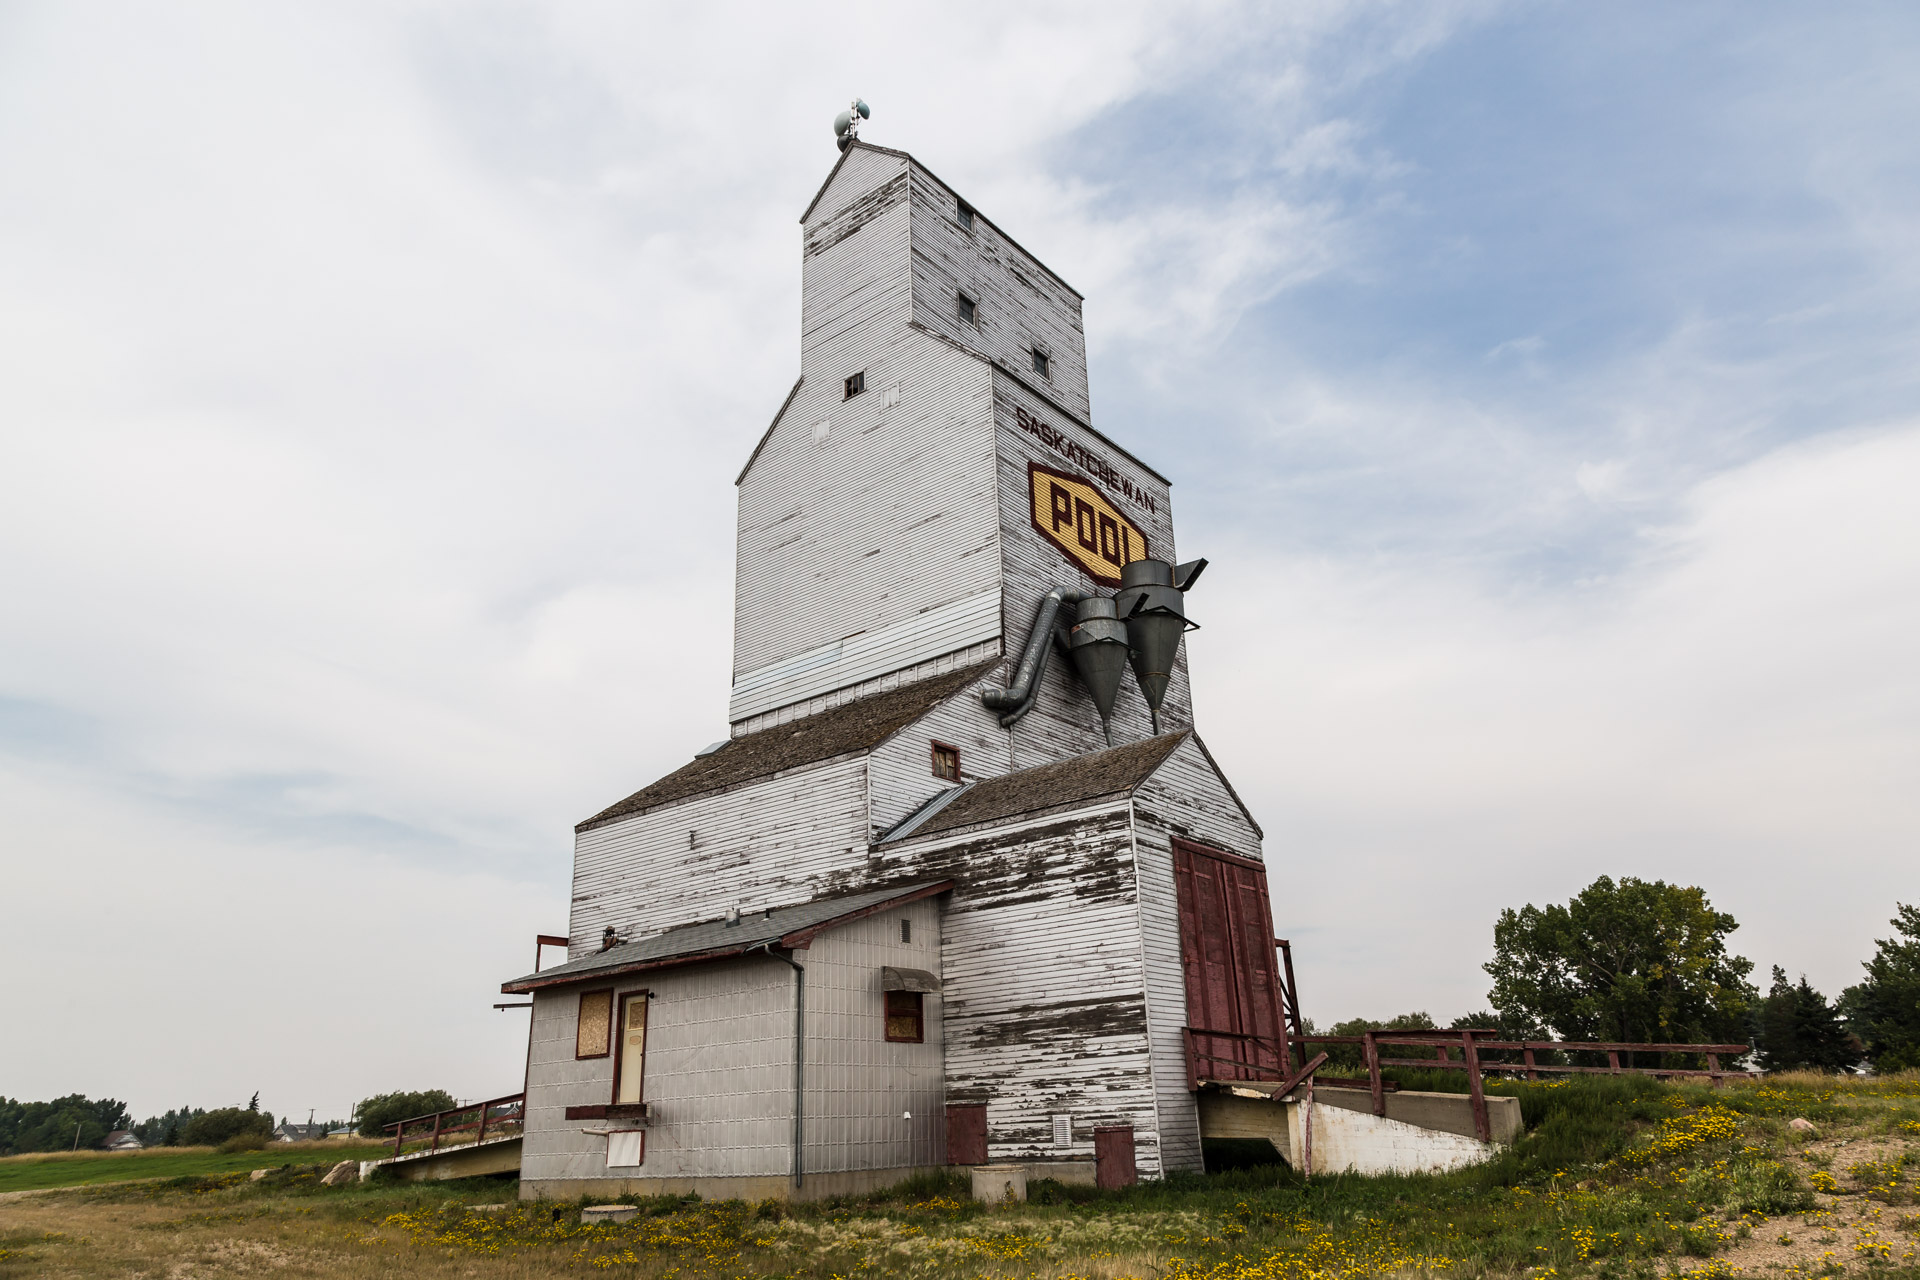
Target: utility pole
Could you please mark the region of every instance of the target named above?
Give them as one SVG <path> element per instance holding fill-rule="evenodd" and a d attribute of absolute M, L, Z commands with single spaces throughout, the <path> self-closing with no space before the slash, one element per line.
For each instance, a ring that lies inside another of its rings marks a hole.
<path fill-rule="evenodd" d="M 83 1122 L 76 1122 L 76 1132 L 72 1148 L 73 1151 L 77 1152 L 80 1135 Z"/>

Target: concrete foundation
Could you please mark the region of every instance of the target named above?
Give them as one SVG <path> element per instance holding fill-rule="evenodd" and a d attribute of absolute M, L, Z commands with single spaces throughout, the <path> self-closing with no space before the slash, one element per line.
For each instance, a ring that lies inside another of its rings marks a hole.
<path fill-rule="evenodd" d="M 1465 1094 L 1397 1091 L 1385 1094 L 1386 1118 L 1422 1128 L 1471 1138 L 1476 1136 L 1470 1097 Z M 1524 1130 L 1519 1099 L 1511 1096 L 1487 1096 L 1485 1100 L 1492 1139 L 1496 1144 L 1508 1145 L 1516 1141 Z M 1372 1114 L 1371 1093 L 1347 1089 L 1315 1090 L 1315 1104 Z"/>
<path fill-rule="evenodd" d="M 644 1197 L 698 1193 L 704 1200 L 814 1200 L 883 1189 L 916 1175 L 946 1171 L 944 1165 L 806 1174 L 802 1187 L 794 1188 L 791 1176 L 689 1177 L 554 1179 L 521 1179 L 520 1199 L 575 1199 L 583 1195 L 594 1196 Z"/>
<path fill-rule="evenodd" d="M 1316 1090 L 1313 1113 L 1312 1172 L 1436 1172 L 1482 1161 L 1518 1139 L 1524 1129 L 1517 1097 L 1486 1097 L 1488 1120 L 1494 1143 L 1485 1145 L 1476 1138 L 1469 1095 L 1404 1091 L 1386 1094 L 1386 1117 L 1373 1115 L 1371 1095 L 1357 1090 Z M 1240 1091 L 1208 1091 L 1198 1097 L 1202 1134 L 1207 1138 L 1264 1139 L 1289 1163 L 1300 1168 L 1303 1137 L 1298 1096 L 1276 1101 L 1250 1088 Z"/>

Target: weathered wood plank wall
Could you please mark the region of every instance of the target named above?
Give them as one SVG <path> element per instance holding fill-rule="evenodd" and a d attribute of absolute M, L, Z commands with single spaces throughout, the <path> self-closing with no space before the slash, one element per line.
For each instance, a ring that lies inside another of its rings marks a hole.
<path fill-rule="evenodd" d="M 940 836 L 883 847 L 886 872 L 908 881 L 945 877 L 957 881 L 944 921 L 943 974 L 947 983 L 947 1100 L 986 1103 L 992 1159 L 1090 1157 L 1094 1124 L 1134 1124 L 1141 1171 L 1155 1175 L 1161 1168 L 1136 913 L 1131 828 L 1125 802 L 987 831 Z M 1052 1116 L 1064 1112 L 1073 1115 L 1074 1141 L 1063 1149 L 1053 1144 Z"/>

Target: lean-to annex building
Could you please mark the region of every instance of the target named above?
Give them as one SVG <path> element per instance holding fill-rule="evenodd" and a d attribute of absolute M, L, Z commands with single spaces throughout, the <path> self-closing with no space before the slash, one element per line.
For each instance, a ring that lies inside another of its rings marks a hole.
<path fill-rule="evenodd" d="M 567 962 L 503 984 L 533 1000 L 521 1182 L 523 1196 L 692 1190 L 720 1196 L 831 1195 L 952 1163 L 1017 1162 L 1069 1179 L 1127 1154 L 1141 1177 L 1201 1167 L 1193 1049 L 1278 1070 L 1286 1054 L 1260 831 L 1196 732 L 1186 664 L 1187 595 L 1205 564 L 1177 557 L 1168 479 L 1092 426 L 1079 294 L 908 154 L 853 141 L 803 214 L 801 375 L 739 474 L 731 737 L 577 826 Z"/>

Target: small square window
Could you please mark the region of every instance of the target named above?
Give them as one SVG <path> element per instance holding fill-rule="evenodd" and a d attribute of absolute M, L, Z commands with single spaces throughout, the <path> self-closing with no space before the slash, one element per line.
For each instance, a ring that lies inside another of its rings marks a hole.
<path fill-rule="evenodd" d="M 969 231 L 973 230 L 974 224 L 974 212 L 971 207 L 962 202 L 957 205 L 957 218 L 962 229 Z"/>
<path fill-rule="evenodd" d="M 889 1042 L 924 1043 L 924 1009 L 922 992 L 888 991 L 885 995 L 885 1039 Z"/>
<path fill-rule="evenodd" d="M 960 754 L 957 747 L 935 741 L 932 745 L 932 773 L 935 777 L 953 781 L 960 781 Z"/>
<path fill-rule="evenodd" d="M 977 304 L 965 295 L 957 295 L 957 315 L 961 322 L 971 325 L 977 325 Z"/>
<path fill-rule="evenodd" d="M 866 388 L 864 371 L 848 376 L 844 381 L 844 388 L 843 399 L 850 399 L 864 392 Z"/>
<path fill-rule="evenodd" d="M 912 921 L 910 917 L 903 917 L 900 921 L 900 939 L 903 944 L 910 944 L 912 940 Z"/>
<path fill-rule="evenodd" d="M 1050 377 L 1050 359 L 1047 354 L 1036 348 L 1031 351 L 1033 371 L 1043 377 Z"/>

